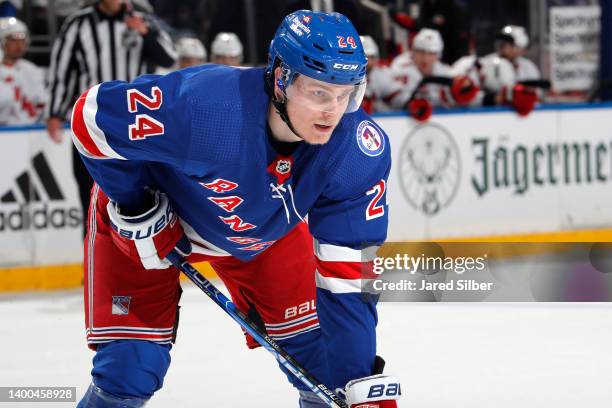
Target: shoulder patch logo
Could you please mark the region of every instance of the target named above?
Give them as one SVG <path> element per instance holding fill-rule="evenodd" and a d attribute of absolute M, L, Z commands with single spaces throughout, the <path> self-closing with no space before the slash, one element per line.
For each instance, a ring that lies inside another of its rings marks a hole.
<path fill-rule="evenodd" d="M 384 151 L 385 145 L 384 137 L 378 129 L 371 122 L 366 120 L 361 122 L 358 127 L 356 136 L 358 145 L 361 151 L 365 154 L 372 157 L 379 156 Z"/>

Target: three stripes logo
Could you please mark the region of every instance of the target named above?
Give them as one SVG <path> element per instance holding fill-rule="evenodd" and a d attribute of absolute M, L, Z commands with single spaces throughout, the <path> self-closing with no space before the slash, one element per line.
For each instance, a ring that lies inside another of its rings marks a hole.
<path fill-rule="evenodd" d="M 82 224 L 82 215 L 79 207 L 65 207 L 65 196 L 43 153 L 41 152 L 32 157 L 32 169 L 28 169 L 19 174 L 15 180 L 16 188 L 12 188 L 0 195 L 0 232 L 7 231 L 21 231 L 30 229 L 65 228 L 79 228 Z"/>
<path fill-rule="evenodd" d="M 60 201 L 65 199 L 45 157 L 42 152 L 32 158 L 33 168 L 50 200 L 51 201 Z M 30 203 L 31 201 L 40 202 L 41 200 L 38 190 L 33 182 L 29 172 L 26 170 L 15 179 L 19 190 L 23 197 L 25 202 Z M 14 194 L 14 191 L 10 190 L 0 197 L 0 202 L 5 203 L 16 203 L 17 199 Z"/>

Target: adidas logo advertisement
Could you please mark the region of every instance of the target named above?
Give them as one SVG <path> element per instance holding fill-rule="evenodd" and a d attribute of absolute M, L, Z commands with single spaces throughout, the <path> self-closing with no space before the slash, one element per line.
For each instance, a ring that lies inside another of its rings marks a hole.
<path fill-rule="evenodd" d="M 4 267 L 31 267 L 74 264 L 82 262 L 83 254 L 83 219 L 77 186 L 72 169 L 72 144 L 69 136 L 60 143 L 55 143 L 48 137 L 46 129 L 42 126 L 38 128 L 0 128 L 0 273 Z"/>
<path fill-rule="evenodd" d="M 31 167 L 18 174 L 14 180 L 13 186 L 0 195 L 0 233 L 11 231 L 22 231 L 31 229 L 38 230 L 53 228 L 58 229 L 70 228 L 75 229 L 80 229 L 83 222 L 80 207 L 68 205 L 57 178 L 54 174 L 44 153 L 40 152 L 31 159 Z"/>
<path fill-rule="evenodd" d="M 18 210 L 8 212 L 0 211 L 0 232 L 7 230 L 17 231 L 26 230 L 32 228 L 36 229 L 55 228 L 63 228 L 67 227 L 74 228 L 79 228 L 82 223 L 82 217 L 78 208 L 71 208 L 67 209 L 61 208 L 52 209 L 46 204 L 41 208 L 33 210 L 22 204 Z"/>

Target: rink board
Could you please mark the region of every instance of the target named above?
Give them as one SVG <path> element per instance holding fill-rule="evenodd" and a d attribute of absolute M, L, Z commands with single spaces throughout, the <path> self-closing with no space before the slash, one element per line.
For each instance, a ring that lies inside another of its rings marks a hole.
<path fill-rule="evenodd" d="M 524 119 L 507 109 L 481 109 L 468 111 L 436 112 L 428 124 L 419 124 L 404 114 L 377 115 L 375 119 L 390 137 L 393 165 L 387 188 L 387 197 L 390 207 L 388 241 L 450 240 L 543 241 L 612 241 L 612 188 L 612 131 L 609 118 L 612 113 L 612 104 L 539 108 Z M 82 278 L 81 216 L 76 184 L 73 178 L 69 138 L 59 144 L 51 143 L 43 127 L 33 127 L 0 129 L 0 290 L 51 289 L 79 286 Z"/>
<path fill-rule="evenodd" d="M 492 239 L 497 236 L 542 234 L 545 240 L 549 232 L 570 232 L 569 239 L 573 239 L 573 231 L 603 229 L 612 227 L 612 145 L 612 125 L 609 118 L 612 111 L 610 105 L 596 105 L 592 107 L 576 107 L 569 109 L 541 109 L 524 118 L 506 110 L 492 110 L 475 113 L 434 115 L 428 124 L 419 124 L 405 116 L 386 116 L 377 119 L 391 139 L 393 165 L 388 184 L 388 200 L 390 204 L 390 224 L 388 241 L 400 241 L 479 238 Z"/>
<path fill-rule="evenodd" d="M 66 136 L 62 143 L 57 144 L 51 141 L 44 130 L 31 127 L 22 129 L 10 128 L 0 132 L 0 233 L 0 266 L 53 265 L 69 264 L 80 262 L 82 257 L 82 218 L 76 183 L 72 174 L 71 141 Z"/>

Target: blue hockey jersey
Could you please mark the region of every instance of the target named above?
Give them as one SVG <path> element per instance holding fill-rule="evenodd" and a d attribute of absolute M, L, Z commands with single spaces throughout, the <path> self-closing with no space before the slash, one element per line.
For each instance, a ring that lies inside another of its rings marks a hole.
<path fill-rule="evenodd" d="M 272 244 L 308 215 L 309 227 L 314 237 L 320 242 L 357 249 L 384 241 L 387 227 L 386 182 L 390 167 L 389 143 L 385 133 L 362 111 L 344 115 L 327 145 L 313 145 L 300 143 L 290 156 L 279 154 L 272 145 L 267 124 L 269 97 L 264 90 L 264 74 L 262 69 L 242 69 L 212 65 L 207 65 L 175 72 L 166 76 L 146 75 L 131 83 L 114 81 L 95 86 L 79 99 L 73 113 L 74 141 L 94 179 L 109 197 L 125 207 L 143 199 L 145 186 L 166 192 L 196 245 L 194 249 L 209 248 L 247 260 Z"/>
<path fill-rule="evenodd" d="M 391 165 L 389 140 L 383 131 L 362 109 L 344 116 L 325 145 L 310 145 L 301 141 L 288 153 L 276 149 L 267 124 L 270 99 L 265 89 L 263 68 L 243 69 L 213 65 L 206 65 L 173 72 L 165 76 L 145 75 L 130 83 L 115 81 L 99 84 L 83 94 L 74 107 L 72 120 L 73 140 L 94 179 L 108 196 L 122 207 L 137 206 L 145 197 L 145 187 L 166 192 L 193 244 L 194 252 L 231 255 L 247 261 L 274 243 L 307 217 L 310 231 L 314 237 L 317 262 L 318 309 L 321 321 L 334 321 L 343 334 L 329 339 L 330 347 L 341 350 L 351 339 L 360 338 L 362 343 L 352 351 L 363 356 L 363 368 L 355 370 L 355 355 L 346 355 L 347 365 L 340 360 L 335 382 L 340 386 L 356 375 L 366 375 L 374 356 L 376 315 L 375 308 L 358 299 L 361 289 L 362 248 L 382 243 L 386 239 L 388 209 L 386 199 L 386 182 Z M 333 315 L 335 307 L 346 318 L 340 322 Z"/>

